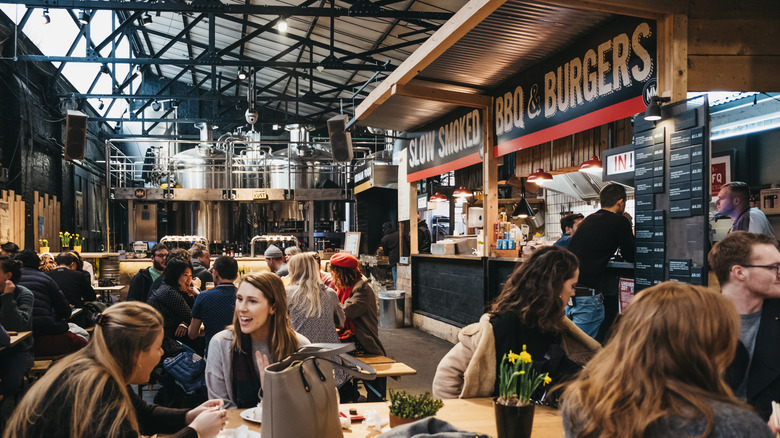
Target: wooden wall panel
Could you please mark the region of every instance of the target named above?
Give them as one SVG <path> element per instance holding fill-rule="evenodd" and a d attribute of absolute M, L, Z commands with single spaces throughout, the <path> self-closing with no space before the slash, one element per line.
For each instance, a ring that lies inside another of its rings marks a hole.
<path fill-rule="evenodd" d="M 52 196 L 40 193 L 36 191 L 34 194 L 35 203 L 33 207 L 33 230 L 35 246 L 36 250 L 40 250 L 39 239 L 44 239 L 48 240 L 50 250 L 54 253 L 58 252 L 61 247 L 59 236 L 60 226 L 60 203 L 56 196 Z M 39 224 L 40 218 L 43 218 L 43 234 L 40 233 Z"/>
<path fill-rule="evenodd" d="M 24 213 L 25 215 L 25 205 L 20 195 L 16 195 L 13 190 L 4 190 L 0 192 L 0 243 L 13 242 L 23 248 L 24 244 L 25 228 Z"/>

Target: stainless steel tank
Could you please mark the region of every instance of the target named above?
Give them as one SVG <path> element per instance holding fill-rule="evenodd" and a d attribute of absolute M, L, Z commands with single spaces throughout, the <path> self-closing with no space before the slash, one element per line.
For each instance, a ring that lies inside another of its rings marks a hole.
<path fill-rule="evenodd" d="M 228 232 L 232 229 L 230 219 L 231 208 L 238 204 L 227 202 L 199 201 L 172 202 L 169 229 L 169 233 L 177 235 L 200 235 L 212 242 L 219 242 L 231 239 Z"/>
<path fill-rule="evenodd" d="M 264 176 L 268 188 L 277 189 L 285 189 L 308 188 L 306 181 L 306 164 L 300 161 L 296 153 L 290 149 L 290 156 L 288 159 L 288 150 L 279 150 L 266 157 L 264 169 Z"/>
<path fill-rule="evenodd" d="M 175 172 L 176 182 L 183 188 L 199 189 L 212 188 L 227 188 L 225 174 L 226 154 L 223 150 L 212 147 L 204 147 L 200 145 L 194 148 L 175 154 L 171 159 Z"/>
<path fill-rule="evenodd" d="M 255 146 L 251 145 L 233 157 L 233 166 L 234 172 L 233 177 L 234 187 L 239 188 L 264 188 L 268 186 L 264 173 L 264 167 L 267 154 L 265 151 Z"/>

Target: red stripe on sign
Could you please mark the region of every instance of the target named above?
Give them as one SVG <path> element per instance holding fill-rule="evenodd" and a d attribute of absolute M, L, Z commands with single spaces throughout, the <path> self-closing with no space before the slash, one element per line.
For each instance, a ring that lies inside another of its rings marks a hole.
<path fill-rule="evenodd" d="M 451 171 L 456 170 L 475 164 L 482 162 L 478 152 L 462 158 L 430 168 L 418 171 L 407 175 L 407 183 L 415 182 L 421 179 L 439 175 Z"/>
<path fill-rule="evenodd" d="M 494 147 L 494 157 L 500 157 L 509 153 L 546 142 L 557 139 L 589 129 L 642 112 L 646 109 L 642 96 L 637 97 L 624 101 L 542 130 L 525 135 L 498 145 Z"/>

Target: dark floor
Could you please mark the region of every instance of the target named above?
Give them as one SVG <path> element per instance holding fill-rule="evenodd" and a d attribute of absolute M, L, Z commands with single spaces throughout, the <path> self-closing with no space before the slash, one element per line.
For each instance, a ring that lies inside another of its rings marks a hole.
<path fill-rule="evenodd" d="M 388 379 L 388 387 L 397 390 L 404 390 L 414 393 L 420 393 L 431 390 L 431 386 L 437 365 L 443 356 L 452 348 L 452 344 L 414 328 L 408 327 L 399 329 L 380 329 L 380 338 L 387 352 L 387 356 L 397 361 L 402 362 L 417 370 L 417 374 L 412 376 L 404 376 L 398 380 Z M 13 402 L 7 399 L 2 405 L 0 412 L 6 419 L 10 415 Z M 152 402 L 157 390 L 143 391 L 143 397 L 148 402 Z"/>

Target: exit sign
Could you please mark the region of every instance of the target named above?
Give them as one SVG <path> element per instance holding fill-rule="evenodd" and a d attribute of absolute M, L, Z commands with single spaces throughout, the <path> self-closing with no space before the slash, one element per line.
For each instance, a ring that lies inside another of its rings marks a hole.
<path fill-rule="evenodd" d="M 633 173 L 635 169 L 634 155 L 634 151 L 629 151 L 612 155 L 606 158 L 607 167 L 606 168 L 606 175 L 608 176 L 632 172 Z"/>

